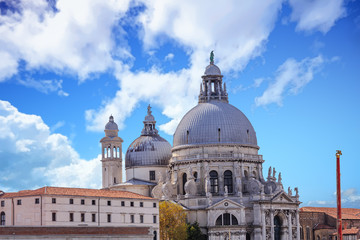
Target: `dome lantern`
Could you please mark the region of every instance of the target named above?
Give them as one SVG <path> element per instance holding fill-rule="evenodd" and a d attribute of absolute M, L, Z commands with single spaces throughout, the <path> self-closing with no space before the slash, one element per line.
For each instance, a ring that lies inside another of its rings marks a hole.
<path fill-rule="evenodd" d="M 203 76 L 202 77 L 202 83 L 200 87 L 199 102 L 200 103 L 211 102 L 209 101 L 215 100 L 224 102 L 228 103 L 228 95 L 226 91 L 226 86 L 222 84 L 222 79 L 223 75 L 222 75 L 220 70 L 219 67 L 214 64 L 214 55 L 213 51 L 211 51 L 210 58 L 210 63 L 206 68 Z"/>

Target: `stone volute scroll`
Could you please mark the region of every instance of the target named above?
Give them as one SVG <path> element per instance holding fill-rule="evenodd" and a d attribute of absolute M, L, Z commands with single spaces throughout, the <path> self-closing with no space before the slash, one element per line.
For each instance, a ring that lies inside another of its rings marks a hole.
<path fill-rule="evenodd" d="M 169 200 L 171 198 L 173 190 L 173 187 L 171 183 L 171 173 L 169 169 L 166 174 L 166 181 L 162 186 L 162 196 L 163 194 L 162 199 L 165 200 Z"/>
<path fill-rule="evenodd" d="M 162 191 L 163 181 L 163 177 L 161 173 L 159 171 L 158 173 L 158 184 L 153 188 L 151 193 L 153 198 L 161 199 L 163 195 Z"/>
<path fill-rule="evenodd" d="M 194 179 L 192 172 L 191 166 L 189 166 L 188 169 L 188 180 L 185 184 L 184 188 L 185 192 L 185 198 L 188 198 L 195 195 L 196 193 L 196 187 Z"/>

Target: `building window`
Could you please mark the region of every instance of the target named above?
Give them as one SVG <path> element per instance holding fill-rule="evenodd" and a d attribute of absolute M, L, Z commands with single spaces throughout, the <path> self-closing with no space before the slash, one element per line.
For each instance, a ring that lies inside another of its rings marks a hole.
<path fill-rule="evenodd" d="M 227 186 L 228 193 L 232 193 L 233 191 L 233 181 L 232 172 L 230 170 L 226 170 L 224 173 L 224 185 Z"/>
<path fill-rule="evenodd" d="M 96 205 L 96 200 L 92 200 L 92 205 Z"/>
<path fill-rule="evenodd" d="M 5 205 L 5 201 L 3 199 L 1 202 L 1 207 L 4 207 Z"/>
<path fill-rule="evenodd" d="M 274 240 L 280 240 L 281 238 L 281 229 L 282 225 L 281 220 L 279 216 L 275 216 L 274 219 Z"/>
<path fill-rule="evenodd" d="M 194 181 L 197 181 L 198 175 L 199 174 L 195 171 L 193 175 L 194 177 Z"/>
<path fill-rule="evenodd" d="M 92 214 L 92 222 L 96 222 L 96 214 Z"/>
<path fill-rule="evenodd" d="M 140 207 L 143 207 L 143 202 L 140 202 Z"/>
<path fill-rule="evenodd" d="M 72 222 L 74 221 L 74 214 L 73 213 L 69 213 L 69 221 Z"/>
<path fill-rule="evenodd" d="M 131 223 L 134 223 L 134 215 L 130 215 Z"/>
<path fill-rule="evenodd" d="M 234 215 L 227 213 L 225 213 L 221 215 L 217 218 L 216 223 L 217 226 L 226 225 L 238 225 L 238 221 L 236 217 Z"/>
<path fill-rule="evenodd" d="M 81 199 L 81 205 L 85 205 L 85 200 L 83 199 Z"/>
<path fill-rule="evenodd" d="M 153 203 L 153 207 L 156 208 L 156 203 Z"/>
<path fill-rule="evenodd" d="M 5 224 L 5 212 L 1 212 L 0 217 L 0 225 L 4 226 Z"/>
<path fill-rule="evenodd" d="M 81 222 L 85 222 L 85 213 L 81 213 Z"/>
<path fill-rule="evenodd" d="M 155 180 L 155 171 L 149 171 L 149 179 L 151 180 Z"/>
<path fill-rule="evenodd" d="M 303 229 L 300 225 L 300 240 L 304 240 L 304 236 Z"/>
<path fill-rule="evenodd" d="M 73 204 L 74 202 L 74 200 L 73 199 L 69 199 L 69 204 Z"/>
<path fill-rule="evenodd" d="M 133 207 L 134 207 L 134 202 L 130 202 L 130 206 Z"/>
<path fill-rule="evenodd" d="M 35 198 L 35 204 L 39 204 L 40 203 L 40 199 L 39 198 Z"/>
<path fill-rule="evenodd" d="M 153 217 L 153 223 L 156 223 L 157 222 L 157 218 L 155 214 Z"/>
<path fill-rule="evenodd" d="M 107 214 L 107 222 L 111 222 L 111 214 Z"/>
<path fill-rule="evenodd" d="M 52 221 L 56 221 L 56 213 L 54 212 L 52 212 Z"/>
<path fill-rule="evenodd" d="M 140 223 L 143 223 L 144 221 L 144 216 L 142 215 L 140 215 Z"/>
<path fill-rule="evenodd" d="M 182 178 L 182 189 L 184 195 L 185 193 L 185 185 L 187 181 L 187 174 L 185 173 L 183 173 Z"/>
<path fill-rule="evenodd" d="M 17 205 L 22 205 L 21 199 L 18 199 L 17 201 Z"/>
<path fill-rule="evenodd" d="M 308 226 L 306 228 L 306 240 L 310 240 L 310 230 Z"/>
<path fill-rule="evenodd" d="M 125 206 L 125 201 L 121 201 L 121 206 Z"/>
<path fill-rule="evenodd" d="M 153 232 L 154 238 L 152 239 L 157 240 L 157 231 L 155 231 Z"/>
<path fill-rule="evenodd" d="M 108 207 L 109 206 L 111 206 L 111 201 L 109 199 L 107 202 Z"/>
<path fill-rule="evenodd" d="M 210 183 L 211 187 L 210 192 L 213 193 L 218 193 L 219 189 L 218 188 L 218 173 L 216 171 L 212 170 L 209 174 L 210 174 Z"/>
<path fill-rule="evenodd" d="M 52 203 L 55 204 L 56 204 L 56 198 L 52 198 Z"/>

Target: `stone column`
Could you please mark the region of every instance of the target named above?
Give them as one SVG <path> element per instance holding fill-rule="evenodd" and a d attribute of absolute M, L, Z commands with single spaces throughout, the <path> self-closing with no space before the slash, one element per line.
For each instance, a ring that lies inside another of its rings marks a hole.
<path fill-rule="evenodd" d="M 288 239 L 291 240 L 292 240 L 292 226 L 291 217 L 291 213 L 292 212 L 288 211 Z"/>
<path fill-rule="evenodd" d="M 246 240 L 246 230 L 242 229 L 240 232 L 240 240 Z"/>
<path fill-rule="evenodd" d="M 271 230 L 271 240 L 274 240 L 274 212 L 271 208 L 270 213 Z"/>
<path fill-rule="evenodd" d="M 223 171 L 224 173 L 222 166 L 219 166 L 218 181 L 219 179 L 219 195 L 223 195 L 224 193 L 224 182 Z"/>
<path fill-rule="evenodd" d="M 296 221 L 297 235 L 297 240 L 300 240 L 300 225 L 299 216 L 299 212 L 297 209 L 295 215 L 296 213 Z"/>
<path fill-rule="evenodd" d="M 265 210 L 262 206 L 262 212 L 261 210 L 262 217 L 261 215 L 262 225 L 262 239 L 265 240 L 266 238 L 266 227 L 265 214 Z"/>

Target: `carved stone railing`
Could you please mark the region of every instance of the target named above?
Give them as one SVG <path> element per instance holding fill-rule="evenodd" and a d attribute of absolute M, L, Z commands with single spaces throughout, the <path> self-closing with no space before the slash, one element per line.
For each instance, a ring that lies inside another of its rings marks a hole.
<path fill-rule="evenodd" d="M 236 160 L 255 161 L 263 161 L 262 155 L 245 154 L 241 153 L 217 153 L 215 154 L 197 154 L 182 156 L 172 157 L 172 161 L 182 161 L 195 160 L 199 159 L 199 160 L 203 159 L 216 160 L 216 159 L 223 160 Z"/>

